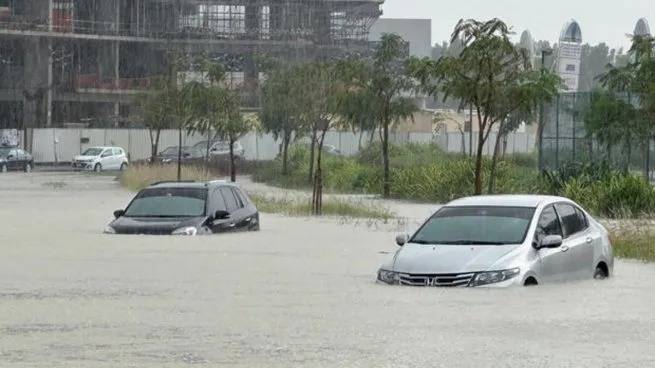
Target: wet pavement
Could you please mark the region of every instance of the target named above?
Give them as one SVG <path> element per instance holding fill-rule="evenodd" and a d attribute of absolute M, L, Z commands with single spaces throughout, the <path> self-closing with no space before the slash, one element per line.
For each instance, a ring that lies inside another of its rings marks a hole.
<path fill-rule="evenodd" d="M 101 235 L 114 210 L 123 207 L 131 197 L 111 177 L 64 173 L 0 174 L 0 367 L 506 367 L 655 367 L 655 266 L 629 261 L 617 261 L 614 278 L 601 282 L 591 281 L 504 290 L 404 288 L 375 285 L 375 270 L 395 251 L 394 231 L 405 223 L 354 222 L 341 219 L 312 219 L 262 215 L 262 232 L 191 238 Z M 428 209 L 423 205 L 402 204 L 401 212 L 422 217 Z"/>

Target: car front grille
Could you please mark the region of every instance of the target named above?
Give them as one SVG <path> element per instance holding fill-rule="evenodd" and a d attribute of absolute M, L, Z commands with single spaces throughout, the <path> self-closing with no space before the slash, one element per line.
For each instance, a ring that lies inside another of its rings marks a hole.
<path fill-rule="evenodd" d="M 463 274 L 400 274 L 399 281 L 401 285 L 414 286 L 424 286 L 447 287 L 464 287 L 468 286 L 475 273 L 467 273 Z"/>

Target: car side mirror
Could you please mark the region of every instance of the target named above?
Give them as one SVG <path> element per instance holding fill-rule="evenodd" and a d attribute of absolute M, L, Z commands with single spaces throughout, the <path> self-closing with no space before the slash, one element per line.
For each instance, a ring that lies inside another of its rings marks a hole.
<path fill-rule="evenodd" d="M 400 234 L 396 236 L 396 241 L 397 245 L 402 247 L 403 246 L 408 242 L 409 238 L 410 237 L 406 234 Z"/>
<path fill-rule="evenodd" d="M 538 248 L 536 249 L 549 248 L 556 248 L 560 247 L 563 243 L 563 239 L 562 236 L 558 235 L 550 235 L 543 237 L 538 243 Z"/>
<path fill-rule="evenodd" d="M 6 157 L 9 159 L 14 158 L 14 155 L 11 155 L 11 154 Z"/>
<path fill-rule="evenodd" d="M 214 220 L 221 220 L 230 218 L 230 213 L 226 211 L 222 210 L 217 210 L 214 215 Z"/>
<path fill-rule="evenodd" d="M 123 216 L 124 216 L 125 212 L 125 210 L 116 210 L 115 212 L 114 210 L 114 214 L 113 212 L 115 218 L 117 219 Z"/>

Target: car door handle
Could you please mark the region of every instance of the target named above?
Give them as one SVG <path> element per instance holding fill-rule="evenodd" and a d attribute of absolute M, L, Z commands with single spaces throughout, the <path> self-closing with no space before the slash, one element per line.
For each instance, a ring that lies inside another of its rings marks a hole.
<path fill-rule="evenodd" d="M 593 240 L 590 236 L 586 238 L 586 243 L 592 243 Z"/>
<path fill-rule="evenodd" d="M 567 246 L 563 246 L 560 248 L 561 252 L 567 252 L 570 248 Z"/>
<path fill-rule="evenodd" d="M 228 225 L 230 228 L 233 228 L 237 225 L 235 223 L 231 223 Z"/>

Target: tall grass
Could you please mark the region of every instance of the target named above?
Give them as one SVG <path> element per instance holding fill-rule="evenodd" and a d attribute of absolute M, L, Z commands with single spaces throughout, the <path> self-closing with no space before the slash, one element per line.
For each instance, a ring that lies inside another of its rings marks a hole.
<path fill-rule="evenodd" d="M 354 218 L 364 218 L 388 220 L 394 217 L 393 213 L 382 207 L 375 206 L 364 202 L 333 198 L 326 198 L 323 203 L 322 211 L 323 215 L 330 216 L 338 216 Z M 250 193 L 250 197 L 256 205 L 259 210 L 265 213 L 278 213 L 293 216 L 311 216 L 312 212 L 311 204 L 309 199 L 297 198 L 283 198 Z"/>
<path fill-rule="evenodd" d="M 614 235 L 612 241 L 615 256 L 620 258 L 633 259 L 649 262 L 655 262 L 655 231 L 640 231 L 635 232 L 627 232 Z"/>

